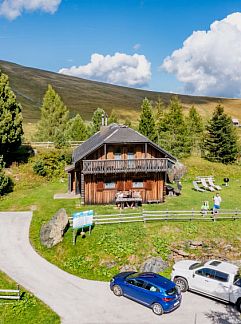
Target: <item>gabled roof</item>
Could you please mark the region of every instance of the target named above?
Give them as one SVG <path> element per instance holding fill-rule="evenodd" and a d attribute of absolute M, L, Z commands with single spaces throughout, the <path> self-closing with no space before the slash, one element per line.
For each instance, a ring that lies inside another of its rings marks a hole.
<path fill-rule="evenodd" d="M 101 131 L 96 133 L 87 140 L 82 144 L 75 149 L 73 153 L 73 164 L 81 160 L 104 144 L 127 144 L 131 143 L 135 144 L 142 143 L 147 143 L 155 147 L 159 151 L 166 155 L 171 161 L 176 161 L 176 158 L 156 144 L 143 135 L 136 131 L 124 125 L 113 124 L 104 127 Z"/>

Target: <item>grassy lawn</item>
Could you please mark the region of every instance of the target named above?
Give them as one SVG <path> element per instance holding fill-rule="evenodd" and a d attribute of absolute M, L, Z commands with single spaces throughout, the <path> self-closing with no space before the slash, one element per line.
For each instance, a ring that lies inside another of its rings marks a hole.
<path fill-rule="evenodd" d="M 16 184 L 14 192 L 1 199 L 0 210 L 25 210 L 34 209 L 32 222 L 30 230 L 30 239 L 35 249 L 44 257 L 61 268 L 80 277 L 92 279 L 107 280 L 124 266 L 138 267 L 150 256 L 160 256 L 169 262 L 170 267 L 166 274 L 170 272 L 173 260 L 170 256 L 172 248 L 180 248 L 189 253 L 193 257 L 201 258 L 210 253 L 214 256 L 230 259 L 241 259 L 240 245 L 241 241 L 241 221 L 196 222 L 155 222 L 145 224 L 141 223 L 106 225 L 95 226 L 90 236 L 88 234 L 85 239 L 78 236 L 76 245 L 72 246 L 72 230 L 68 230 L 62 243 L 50 249 L 41 246 L 39 236 L 41 225 L 46 222 L 61 208 L 65 208 L 69 214 L 76 210 L 76 200 L 53 200 L 54 193 L 65 192 L 67 188 L 67 181 L 62 179 L 48 182 L 32 173 L 30 165 L 22 165 L 11 169 L 11 174 Z M 144 205 L 142 209 L 149 210 L 189 210 L 194 209 L 199 211 L 203 200 L 209 200 L 210 206 L 212 206 L 213 193 L 209 192 L 200 193 L 192 190 L 192 181 L 199 175 L 214 175 L 217 184 L 222 184 L 224 177 L 230 177 L 230 186 L 222 188 L 221 195 L 223 200 L 221 209 L 241 209 L 241 167 L 237 165 L 227 166 L 208 162 L 196 157 L 192 157 L 182 162 L 188 167 L 188 172 L 182 182 L 183 186 L 182 196 L 176 197 L 167 197 L 166 202 L 159 205 Z M 83 206 L 80 210 L 93 209 L 96 214 L 117 213 L 117 208 L 110 206 Z M 204 243 L 201 249 L 192 250 L 188 244 L 189 240 L 199 240 Z M 224 245 L 232 245 L 231 249 L 223 251 Z"/>
<path fill-rule="evenodd" d="M 22 296 L 20 301 L 8 300 L 0 299 L 0 324 L 11 324 L 30 323 L 28 324 L 41 323 L 43 324 L 48 323 L 55 324 L 60 323 L 59 317 L 48 307 L 28 292 L 22 287 L 20 287 L 21 294 Z M 5 273 L 0 272 L 0 289 L 16 289 L 16 283 L 4 274 Z"/>

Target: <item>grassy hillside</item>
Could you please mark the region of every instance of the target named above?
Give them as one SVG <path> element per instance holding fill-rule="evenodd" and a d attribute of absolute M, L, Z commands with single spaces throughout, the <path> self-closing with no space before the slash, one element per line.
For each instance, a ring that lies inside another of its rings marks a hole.
<path fill-rule="evenodd" d="M 90 81 L 74 77 L 67 76 L 55 73 L 27 67 L 0 60 L 0 69 L 5 73 L 9 75 L 11 86 L 17 96 L 23 107 L 24 122 L 35 122 L 40 118 L 39 109 L 48 84 L 51 84 L 60 95 L 65 103 L 73 114 L 78 112 L 82 115 L 84 119 L 89 120 L 94 110 L 98 107 L 105 109 L 109 114 L 114 108 L 120 117 L 124 119 L 129 116 L 132 120 L 137 120 L 141 103 L 145 96 L 152 100 L 156 100 L 160 96 L 166 104 L 173 94 L 141 90 L 124 87 L 116 86 L 99 82 Z M 234 117 L 241 119 L 241 100 L 237 99 L 226 99 L 180 95 L 178 96 L 187 110 L 192 105 L 196 106 L 204 118 L 209 117 L 214 107 L 219 103 L 223 104 L 227 113 Z"/>
<path fill-rule="evenodd" d="M 8 171 L 15 183 L 14 191 L 8 195 L 0 198 L 0 210 L 34 210 L 30 231 L 31 242 L 34 247 L 42 256 L 64 270 L 79 276 L 90 279 L 108 280 L 124 266 L 127 265 L 138 268 L 149 256 L 160 256 L 167 260 L 171 270 L 172 261 L 171 248 L 182 249 L 189 254 L 191 258 L 220 258 L 228 260 L 241 260 L 241 254 L 240 246 L 241 240 L 241 220 L 237 220 L 210 222 L 206 221 L 174 222 L 155 222 L 123 224 L 95 226 L 92 232 L 83 239 L 78 235 L 76 246 L 72 246 L 72 231 L 68 230 L 65 234 L 63 242 L 50 249 L 43 247 L 40 243 L 40 229 L 42 224 L 47 222 L 60 208 L 65 208 L 69 215 L 75 211 L 79 210 L 75 200 L 53 200 L 53 194 L 67 191 L 67 179 L 48 181 L 32 172 L 32 162 L 18 166 L 14 165 Z M 200 211 L 203 200 L 208 200 L 211 208 L 213 192 L 197 192 L 192 189 L 192 181 L 199 175 L 213 175 L 217 184 L 222 184 L 224 176 L 230 178 L 229 186 L 221 190 L 222 201 L 221 210 L 230 209 L 241 209 L 241 169 L 239 165 L 226 165 L 209 162 L 197 157 L 191 157 L 183 161 L 187 168 L 188 172 L 182 181 L 183 187 L 181 196 L 167 196 L 164 204 L 143 205 L 144 210 L 196 210 Z M 96 205 L 94 206 L 82 206 L 81 210 L 93 209 L 96 214 L 109 214 L 119 212 L 114 205 Z M 203 241 L 203 247 L 193 250 L 188 244 L 189 240 Z M 134 211 L 131 209 L 124 209 L 123 213 Z M 135 212 L 141 212 L 140 206 Z"/>

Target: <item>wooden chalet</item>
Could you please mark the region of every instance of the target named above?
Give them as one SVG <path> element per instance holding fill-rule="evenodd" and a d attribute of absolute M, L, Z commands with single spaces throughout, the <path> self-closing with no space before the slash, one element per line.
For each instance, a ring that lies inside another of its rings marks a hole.
<path fill-rule="evenodd" d="M 80 192 L 83 204 L 106 204 L 115 203 L 116 199 L 118 193 L 132 191 L 138 194 L 143 203 L 152 202 L 164 202 L 164 189 L 167 172 L 176 162 L 176 158 L 141 134 L 134 130 L 124 125 L 112 124 L 108 126 L 102 126 L 101 130 L 95 134 L 74 150 L 72 159 L 73 163 L 70 167 L 66 168 L 68 175 L 68 191 L 79 194 Z"/>

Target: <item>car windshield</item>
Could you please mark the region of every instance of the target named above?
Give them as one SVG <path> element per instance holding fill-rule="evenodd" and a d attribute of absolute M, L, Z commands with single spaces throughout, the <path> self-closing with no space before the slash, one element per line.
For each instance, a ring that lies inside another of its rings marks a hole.
<path fill-rule="evenodd" d="M 234 278 L 234 285 L 241 287 L 241 277 L 238 273 Z"/>
<path fill-rule="evenodd" d="M 197 262 L 193 264 L 189 267 L 189 270 L 193 270 L 198 268 L 204 266 L 205 262 Z"/>
<path fill-rule="evenodd" d="M 132 279 L 137 277 L 141 274 L 137 272 L 136 272 L 134 273 L 133 273 L 127 276 L 126 279 Z"/>

